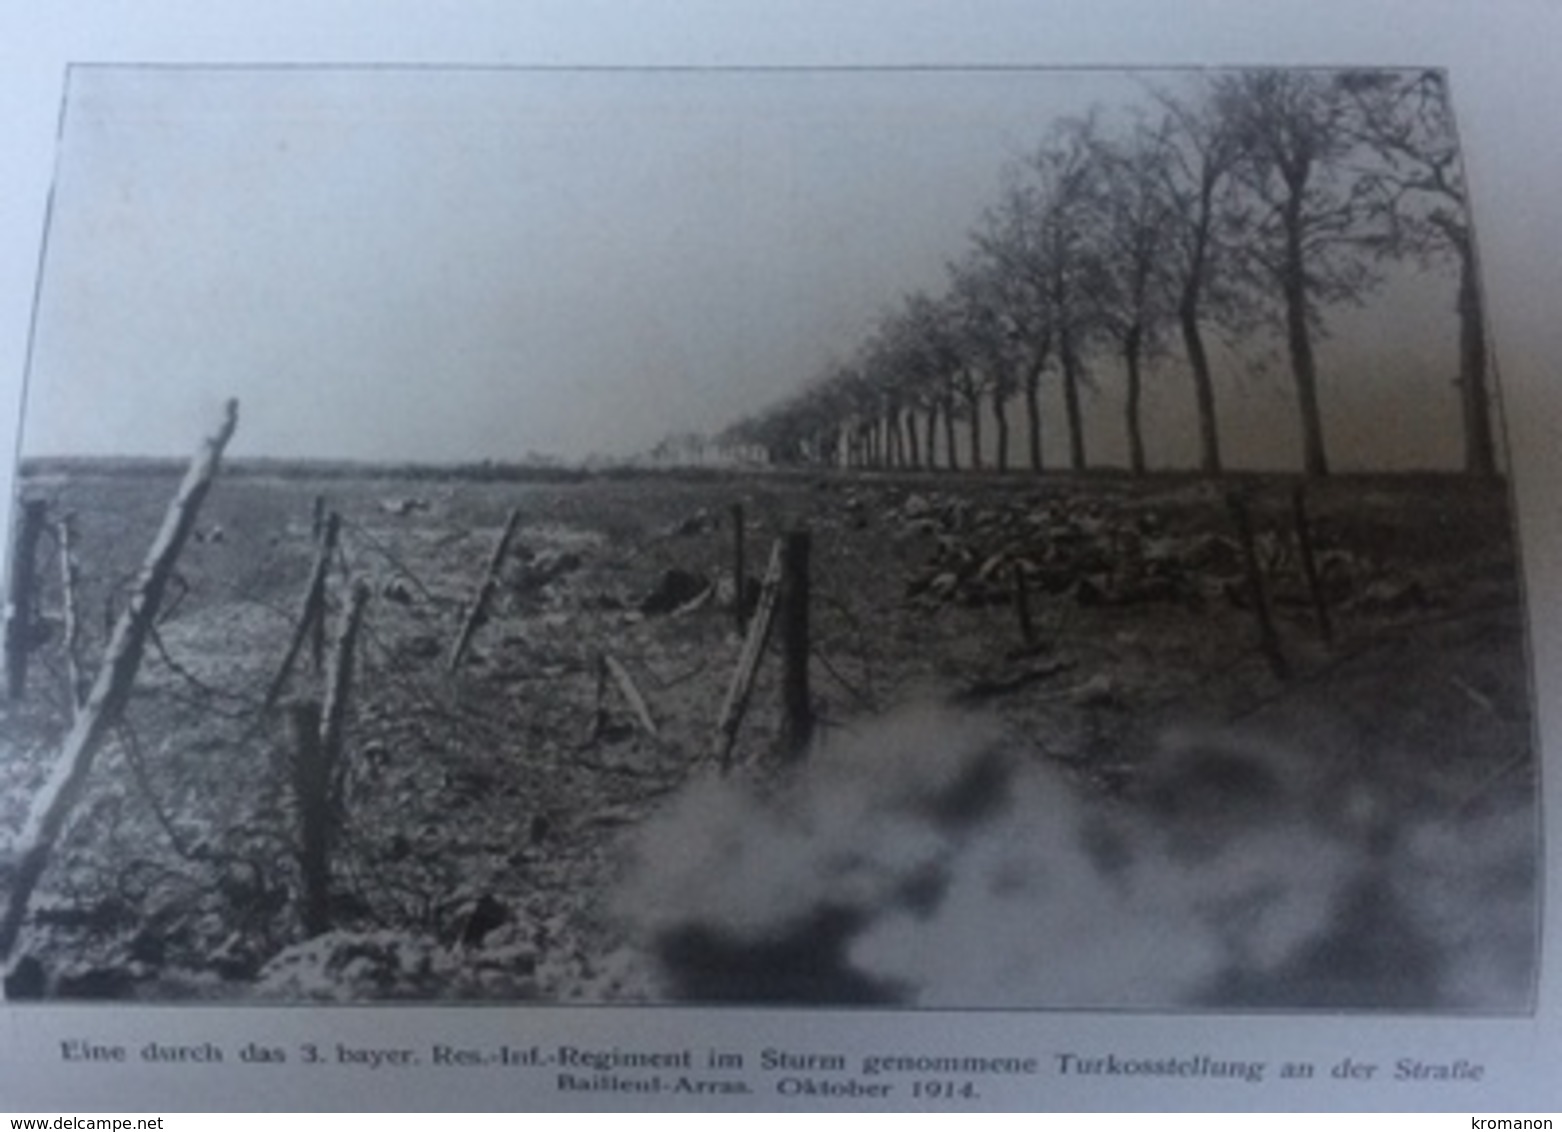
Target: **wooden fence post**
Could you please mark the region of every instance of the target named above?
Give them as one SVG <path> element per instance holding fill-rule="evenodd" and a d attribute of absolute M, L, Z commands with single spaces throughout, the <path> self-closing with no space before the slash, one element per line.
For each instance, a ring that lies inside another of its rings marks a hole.
<path fill-rule="evenodd" d="M 730 769 L 732 748 L 753 687 L 755 677 L 772 629 L 782 583 L 782 543 L 779 539 L 774 545 L 762 584 L 754 616 L 750 621 L 738 662 L 718 719 L 712 754 L 724 773 Z"/>
<path fill-rule="evenodd" d="M 1037 637 L 1029 600 L 1028 587 L 1022 562 L 1014 561 L 1011 566 L 1013 602 L 1023 646 L 1027 649 L 1035 649 L 1037 642 Z"/>
<path fill-rule="evenodd" d="M 733 609 L 736 630 L 740 636 L 745 632 L 748 618 L 745 549 L 745 514 L 742 502 L 735 502 L 730 506 L 733 531 Z"/>
<path fill-rule="evenodd" d="M 298 700 L 288 704 L 288 718 L 292 752 L 291 774 L 297 810 L 297 855 L 301 888 L 300 917 L 306 935 L 315 936 L 330 929 L 330 845 L 334 818 L 331 794 L 331 768 L 321 748 L 322 713 L 318 700 Z"/>
<path fill-rule="evenodd" d="M 1305 579 L 1308 586 L 1316 624 L 1321 638 L 1326 645 L 1333 644 L 1333 629 L 1326 596 L 1322 587 L 1305 499 L 1305 486 L 1299 483 L 1293 488 L 1292 499 L 1293 518 Z"/>
<path fill-rule="evenodd" d="M 293 774 L 299 824 L 299 860 L 302 891 L 300 917 L 307 934 L 313 936 L 331 929 L 330 889 L 331 853 L 341 819 L 341 780 L 344 767 L 343 746 L 353 681 L 356 644 L 370 593 L 369 584 L 360 580 L 354 585 L 334 643 L 323 707 L 307 700 L 291 704 L 289 718 L 293 744 Z"/>
<path fill-rule="evenodd" d="M 315 671 L 321 671 L 322 663 L 326 585 L 339 534 L 340 515 L 333 511 L 328 516 L 322 529 L 301 612 L 288 647 L 264 699 L 263 710 L 268 712 L 277 702 L 306 639 L 312 639 Z"/>
<path fill-rule="evenodd" d="M 783 715 L 782 752 L 789 760 L 804 757 L 811 742 L 814 724 L 809 681 L 809 664 L 811 652 L 809 610 L 810 597 L 809 570 L 811 535 L 807 530 L 796 530 L 785 534 L 783 548 L 782 621 L 783 677 L 782 685 Z"/>
<path fill-rule="evenodd" d="M 62 637 L 72 720 L 78 714 L 86 699 L 88 688 L 81 666 L 80 655 L 80 642 L 81 630 L 77 594 L 79 580 L 77 564 L 75 560 L 73 518 L 69 513 L 59 519 L 56 525 L 62 590 Z"/>
<path fill-rule="evenodd" d="M 102 740 L 116 725 L 129 698 L 148 636 L 153 628 L 180 553 L 195 525 L 199 511 L 214 479 L 223 450 L 237 427 L 238 402 L 229 400 L 220 428 L 203 443 L 170 505 L 139 574 L 130 599 L 117 622 L 87 701 L 72 727 L 47 781 L 38 793 L 18 840 L 17 864 L 5 913 L 0 919 L 0 963 L 8 962 L 34 889 L 45 868 L 50 851 L 82 789 Z"/>
<path fill-rule="evenodd" d="M 1258 631 L 1259 646 L 1276 678 L 1283 680 L 1289 677 L 1290 669 L 1283 652 L 1270 607 L 1262 570 L 1259 564 L 1251 522 L 1244 498 L 1236 491 L 1227 494 L 1228 506 L 1243 554 L 1248 590 Z"/>
<path fill-rule="evenodd" d="M 12 555 L 8 612 L 5 629 L 5 642 L 8 698 L 13 702 L 21 700 L 25 694 L 29 658 L 35 643 L 38 604 L 36 562 L 37 546 L 45 524 L 48 504 L 42 499 L 24 500 Z"/>

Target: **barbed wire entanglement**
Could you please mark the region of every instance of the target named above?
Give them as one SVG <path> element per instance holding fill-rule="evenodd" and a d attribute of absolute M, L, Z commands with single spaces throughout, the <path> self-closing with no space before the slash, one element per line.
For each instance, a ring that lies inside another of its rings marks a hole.
<path fill-rule="evenodd" d="M 1457 554 L 1413 537 L 1395 508 L 1362 506 L 1352 485 L 1246 484 L 1237 498 L 1218 480 L 1031 482 L 1018 477 L 783 474 L 532 484 L 385 481 L 227 478 L 213 491 L 178 560 L 173 596 L 149 627 L 135 685 L 39 884 L 13 968 L 14 993 L 139 997 L 635 999 L 715 993 L 688 965 L 743 972 L 747 961 L 706 906 L 667 896 L 649 913 L 658 831 L 677 821 L 691 852 L 720 833 L 787 840 L 795 828 L 859 806 L 858 843 L 811 861 L 820 900 L 847 900 L 828 870 L 873 858 L 885 829 L 921 824 L 941 855 L 849 921 L 878 924 L 905 900 L 939 902 L 976 831 L 1027 805 L 1032 774 L 1060 774 L 1058 790 L 1111 812 L 1152 814 L 1169 734 L 1180 726 L 1290 735 L 1321 778 L 1483 822 L 1532 789 L 1511 546 L 1492 534 L 1501 512 L 1470 506 Z M 134 547 L 168 485 L 81 478 L 39 492 L 50 514 L 70 513 L 72 570 L 39 570 L 32 617 L 42 627 L 80 610 L 134 605 Z M 106 634 L 78 615 L 78 633 L 39 632 L 25 691 L 7 718 L 35 737 L 7 770 L 14 795 L 33 797 L 79 710 L 72 683 L 98 675 Z M 908 737 L 893 721 L 918 704 L 989 719 L 1022 772 L 994 771 L 958 728 Z M 880 995 L 903 981 L 848 972 L 846 951 L 829 958 L 828 992 Z M 934 735 L 964 770 L 927 780 L 918 744 Z M 735 878 L 765 856 L 717 851 Z M 822 907 L 798 907 L 796 924 L 821 926 Z M 877 768 L 866 786 L 848 772 L 859 757 Z M 704 874 L 677 892 L 726 890 Z M 870 875 L 901 876 L 908 864 L 890 859 Z M 734 993 L 761 993 L 737 974 Z"/>

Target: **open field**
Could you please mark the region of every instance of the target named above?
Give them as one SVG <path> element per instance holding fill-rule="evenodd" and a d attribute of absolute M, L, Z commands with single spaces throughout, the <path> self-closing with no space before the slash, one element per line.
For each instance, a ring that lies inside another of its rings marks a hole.
<path fill-rule="evenodd" d="M 222 479 L 206 504 L 127 712 L 35 897 L 24 949 L 37 963 L 37 993 L 84 997 L 250 999 L 788 1000 L 970 1006 L 1255 1007 L 1494 1011 L 1528 1010 L 1534 963 L 1538 851 L 1530 699 L 1515 551 L 1504 483 L 1457 476 L 1341 477 L 1307 483 L 1304 508 L 1318 576 L 1309 583 L 1288 479 L 710 474 L 534 484 L 248 476 Z M 310 508 L 317 494 L 342 517 L 327 622 L 334 626 L 352 579 L 370 585 L 334 809 L 329 932 L 304 939 L 286 703 L 322 694 L 323 676 L 303 657 L 275 709 L 262 706 L 298 620 L 314 553 Z M 710 757 L 718 715 L 742 645 L 734 609 L 732 504 L 743 504 L 747 573 L 758 579 L 775 537 L 801 527 L 812 532 L 809 672 L 816 747 L 801 765 L 780 758 L 780 663 L 767 658 L 733 748 L 738 769 L 720 776 Z M 174 486 L 168 477 L 98 477 L 80 470 L 32 476 L 23 492 L 75 517 L 85 658 L 96 658 Z M 69 723 L 55 571 L 44 568 L 44 627 L 26 700 L 3 707 L 0 830 L 15 835 Z M 520 516 L 489 614 L 454 671 L 447 658 L 511 509 Z M 1243 494 L 1277 641 L 1266 654 L 1227 490 Z M 651 719 L 640 713 L 604 658 L 626 674 Z"/>

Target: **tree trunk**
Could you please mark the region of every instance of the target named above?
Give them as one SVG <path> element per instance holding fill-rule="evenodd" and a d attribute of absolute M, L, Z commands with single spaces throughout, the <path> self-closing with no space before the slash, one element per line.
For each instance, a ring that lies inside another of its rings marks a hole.
<path fill-rule="evenodd" d="M 1044 470 L 1042 435 L 1042 426 L 1040 408 L 1040 366 L 1027 374 L 1024 386 L 1024 395 L 1030 463 L 1032 471 L 1040 475 Z"/>
<path fill-rule="evenodd" d="M 914 409 L 907 409 L 904 420 L 908 453 L 909 467 L 916 469 L 921 468 L 921 456 L 915 411 Z"/>
<path fill-rule="evenodd" d="M 1124 342 L 1124 357 L 1127 383 L 1125 413 L 1125 421 L 1129 451 L 1130 468 L 1134 475 L 1143 475 L 1146 471 L 1146 461 L 1141 421 L 1142 403 L 1142 378 L 1141 374 L 1142 330 L 1137 324 L 1128 333 Z"/>
<path fill-rule="evenodd" d="M 952 397 L 946 396 L 942 402 L 944 424 L 946 455 L 946 468 L 951 471 L 958 471 L 960 467 L 956 446 L 956 433 Z"/>
<path fill-rule="evenodd" d="M 995 458 L 996 468 L 1000 473 L 1008 471 L 1009 451 L 1009 432 L 1007 415 L 1006 394 L 1002 389 L 995 388 L 992 394 L 993 411 L 996 434 L 996 451 Z"/>
<path fill-rule="evenodd" d="M 1316 366 L 1308 323 L 1305 264 L 1299 219 L 1294 208 L 1287 208 L 1287 233 L 1282 288 L 1286 309 L 1287 343 L 1297 395 L 1305 474 L 1311 477 L 1327 476 L 1329 472 L 1317 386 Z"/>
<path fill-rule="evenodd" d="M 1184 291 L 1179 310 L 1180 328 L 1193 379 L 1198 422 L 1200 451 L 1199 470 L 1208 475 L 1218 475 L 1223 467 L 1220 449 L 1213 380 L 1207 352 L 1203 342 L 1198 319 L 1198 288 L 1190 285 Z"/>
<path fill-rule="evenodd" d="M 935 449 L 937 432 L 938 409 L 936 401 L 928 406 L 925 422 L 924 437 L 925 465 L 928 470 L 936 469 Z"/>
<path fill-rule="evenodd" d="M 966 397 L 969 414 L 968 425 L 968 433 L 970 444 L 970 470 L 979 471 L 982 467 L 981 399 L 979 393 L 971 392 Z"/>
<path fill-rule="evenodd" d="M 1063 372 L 1063 383 L 1070 452 L 1070 464 L 1073 471 L 1080 472 L 1086 468 L 1086 455 L 1079 387 L 1080 379 L 1080 363 L 1069 334 L 1065 333 L 1060 348 Z"/>

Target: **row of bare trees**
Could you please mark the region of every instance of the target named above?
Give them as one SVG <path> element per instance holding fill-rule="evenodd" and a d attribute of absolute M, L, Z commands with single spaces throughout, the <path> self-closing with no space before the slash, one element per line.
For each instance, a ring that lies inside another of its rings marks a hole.
<path fill-rule="evenodd" d="M 1154 363 L 1180 353 L 1190 377 L 1200 470 L 1218 474 L 1224 467 L 1209 336 L 1248 341 L 1268 333 L 1282 343 L 1293 387 L 1304 469 L 1311 476 L 1330 471 L 1315 346 L 1329 307 L 1365 301 L 1395 262 L 1451 269 L 1458 275 L 1459 397 L 1466 470 L 1486 475 L 1496 470 L 1484 332 L 1466 194 L 1444 79 L 1436 72 L 1252 70 L 1203 76 L 1178 91 L 1152 90 L 1145 104 L 1108 122 L 1101 112 L 1056 124 L 1044 144 L 1005 172 L 999 199 L 982 214 L 942 293 L 910 292 L 884 314 L 851 359 L 834 363 L 799 392 L 729 427 L 716 441 L 722 448 L 771 463 L 910 468 L 1013 467 L 1010 415 L 1018 403 L 1028 466 L 1039 472 L 1054 458 L 1043 449 L 1043 403 L 1061 403 L 1068 469 L 1088 467 L 1083 399 L 1105 373 L 1121 374 L 1125 446 L 1132 471 L 1147 470 L 1145 384 Z M 996 436 L 985 442 L 983 421 L 992 422 Z"/>

